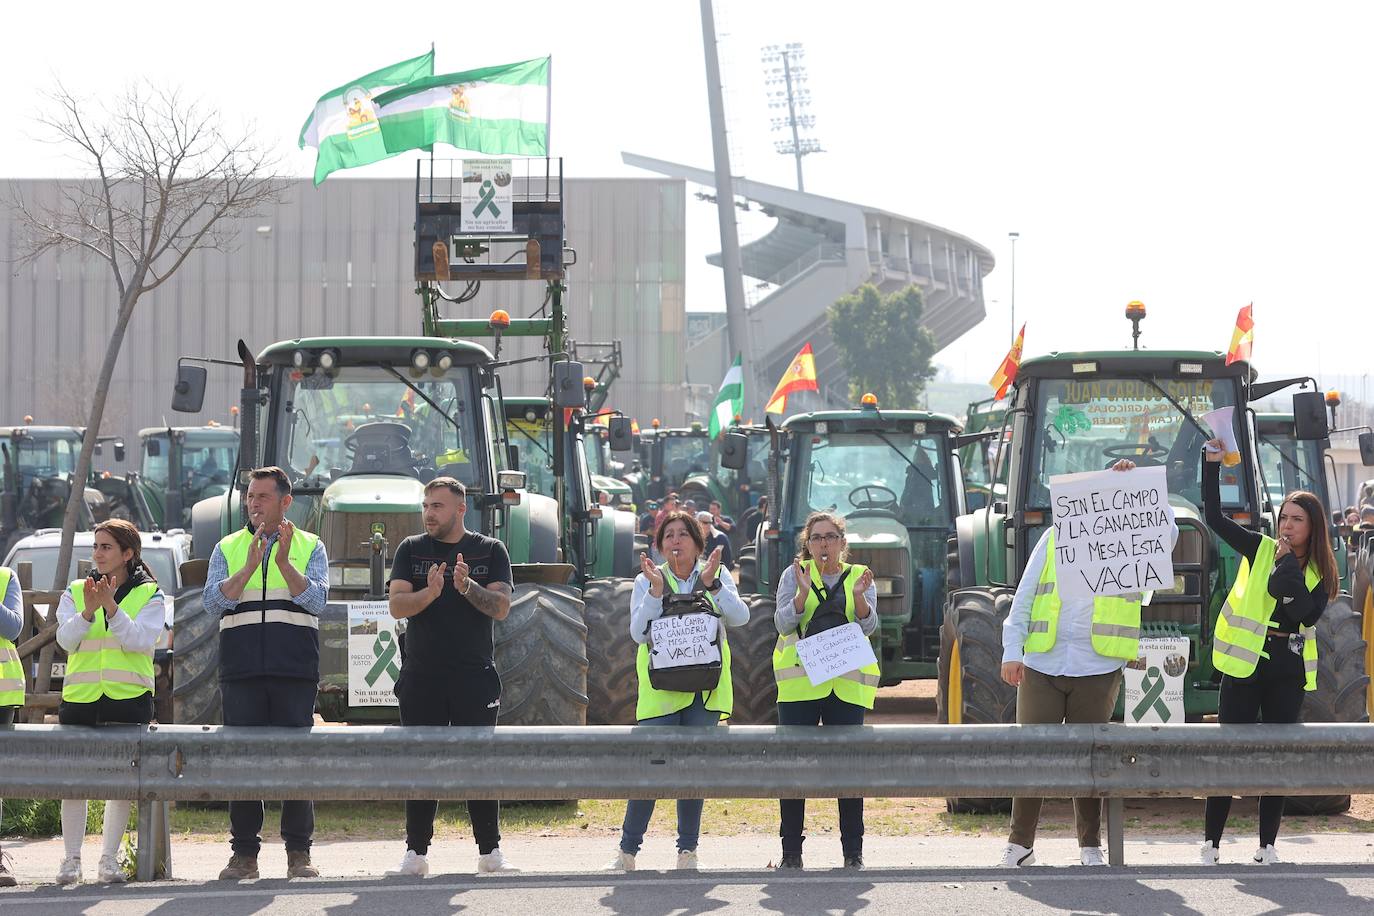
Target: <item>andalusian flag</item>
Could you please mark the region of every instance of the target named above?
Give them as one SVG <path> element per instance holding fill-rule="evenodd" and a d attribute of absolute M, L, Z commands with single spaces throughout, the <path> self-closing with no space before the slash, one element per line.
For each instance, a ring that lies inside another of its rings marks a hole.
<path fill-rule="evenodd" d="M 723 430 L 729 428 L 734 418 L 740 414 L 743 408 L 743 377 L 741 356 L 738 354 L 723 379 L 711 412 L 708 433 L 712 440 Z"/>
<path fill-rule="evenodd" d="M 548 139 L 550 57 L 419 79 L 375 98 L 385 148 L 390 154 L 429 147 L 437 141 L 459 148 L 490 154 L 547 155 Z"/>
<path fill-rule="evenodd" d="M 800 350 L 779 382 L 765 408 L 766 413 L 784 414 L 788 395 L 801 391 L 819 391 L 812 348 L 808 341 Z"/>
<path fill-rule="evenodd" d="M 1008 390 L 1014 381 L 1018 372 L 1023 350 L 1025 325 L 1023 324 L 1010 350 L 989 383 L 995 390 L 995 398 L 1000 400 L 1006 396 Z"/>
<path fill-rule="evenodd" d="M 1253 339 L 1253 302 L 1239 310 L 1230 346 L 1226 358 L 1226 365 L 1243 360 L 1248 362 L 1251 358 Z"/>
<path fill-rule="evenodd" d="M 388 158 L 400 151 L 387 151 L 380 129 L 374 99 L 389 90 L 415 80 L 432 76 L 434 72 L 434 53 L 432 49 L 427 54 L 389 66 L 351 81 L 321 96 L 301 129 L 299 148 L 311 147 L 317 150 L 314 184 L 318 186 L 332 171 L 364 165 Z"/>

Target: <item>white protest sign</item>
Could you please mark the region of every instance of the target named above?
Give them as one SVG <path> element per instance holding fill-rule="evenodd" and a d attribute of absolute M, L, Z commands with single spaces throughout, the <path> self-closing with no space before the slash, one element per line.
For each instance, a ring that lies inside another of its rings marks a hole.
<path fill-rule="evenodd" d="M 851 622 L 800 640 L 796 644 L 799 659 L 812 685 L 817 686 L 829 680 L 869 665 L 877 664 L 877 660 L 868 637 L 864 636 L 858 623 Z"/>
<path fill-rule="evenodd" d="M 1201 419 L 1210 429 L 1214 437 L 1220 440 L 1224 445 L 1222 461 L 1224 466 L 1233 467 L 1240 463 L 1241 457 L 1233 425 L 1234 406 L 1226 406 L 1211 411 L 1203 415 Z"/>
<path fill-rule="evenodd" d="M 397 706 L 398 702 L 394 692 L 395 681 L 399 677 L 401 662 L 395 627 L 397 621 L 391 616 L 388 601 L 352 602 L 347 604 L 348 636 L 348 672 L 349 706 Z"/>
<path fill-rule="evenodd" d="M 659 670 L 687 665 L 710 664 L 721 661 L 719 646 L 713 644 L 717 639 L 718 619 L 712 615 L 699 613 L 656 618 L 651 624 L 651 666 Z"/>
<path fill-rule="evenodd" d="M 510 159 L 467 159 L 462 162 L 461 205 L 460 230 L 465 233 L 509 233 L 513 231 L 513 208 L 512 203 L 513 179 Z"/>
<path fill-rule="evenodd" d="M 1185 637 L 1161 637 L 1157 638 L 1144 638 L 1140 641 L 1138 659 L 1128 662 L 1124 671 L 1124 718 L 1125 722 L 1158 723 L 1183 722 L 1185 718 L 1184 689 L 1190 654 L 1190 641 Z"/>
<path fill-rule="evenodd" d="M 1102 471 L 1059 476 L 1050 478 L 1057 583 L 1062 596 L 1080 598 L 1134 594 L 1173 587 L 1171 520 L 1164 467 L 1145 467 L 1127 471 Z"/>

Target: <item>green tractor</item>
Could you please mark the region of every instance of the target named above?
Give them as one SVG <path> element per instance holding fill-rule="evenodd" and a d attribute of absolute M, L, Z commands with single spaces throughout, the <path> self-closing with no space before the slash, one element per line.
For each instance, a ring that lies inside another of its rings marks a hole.
<path fill-rule="evenodd" d="M 845 518 L 850 559 L 873 570 L 877 587 L 880 628 L 874 637 L 883 686 L 936 675 L 945 580 L 945 551 L 956 518 L 965 508 L 958 452 L 973 442 L 952 416 L 915 410 L 881 410 L 866 397 L 862 409 L 822 411 L 790 416 L 776 432 L 770 457 L 774 480 L 780 481 L 750 555 L 743 557 L 738 578 L 752 611 L 746 646 L 735 653 L 747 659 L 748 685 L 735 693 L 747 697 L 753 722 L 772 721 L 776 696 L 771 667 L 771 651 L 777 635 L 772 623 L 776 586 L 783 568 L 792 561 L 807 517 L 814 511 L 831 511 Z"/>
<path fill-rule="evenodd" d="M 690 477 L 707 474 L 712 465 L 711 442 L 705 429 L 697 422 L 688 427 L 668 429 L 656 426 L 640 435 L 640 468 L 625 477 L 631 487 L 638 503 L 651 499 L 661 499 L 671 492 L 679 491 Z"/>
<path fill-rule="evenodd" d="M 735 425 L 729 429 L 746 437 L 745 465 L 738 469 L 727 467 L 721 460 L 726 441 L 725 436 L 719 436 L 711 443 L 709 471 L 691 474 L 678 489 L 681 499 L 692 499 L 699 509 L 706 509 L 711 501 L 720 501 L 723 515 L 733 518 L 736 525 L 729 533 L 732 548 L 738 557 L 748 550 L 746 532 L 753 530 L 758 519 L 758 499 L 767 492 L 770 434 L 766 427 Z"/>
<path fill-rule="evenodd" d="M 158 528 L 191 528 L 191 507 L 203 499 L 226 494 L 231 488 L 238 457 L 239 431 L 213 423 L 200 427 L 177 427 L 149 428 L 139 431 L 141 451 L 140 485 L 151 512 L 153 521 Z"/>
<path fill-rule="evenodd" d="M 6 555 L 17 541 L 41 528 L 62 528 L 66 505 L 85 432 L 84 428 L 67 426 L 26 425 L 0 428 L 0 547 Z M 111 518 L 124 518 L 146 530 L 151 527 L 150 512 L 139 488 L 137 474 L 119 476 L 93 470 L 84 487 L 84 504 L 77 528 L 89 531 L 96 523 Z M 103 436 L 96 445 L 96 455 L 103 455 L 105 444 L 112 444 L 115 462 L 123 462 L 125 455 L 124 441 L 116 436 Z"/>
<path fill-rule="evenodd" d="M 1208 530 L 1201 514 L 1202 445 L 1212 434 L 1197 418 L 1216 407 L 1235 406 L 1236 436 L 1245 457 L 1239 466 L 1221 469 L 1222 510 L 1241 524 L 1272 532 L 1271 500 L 1258 476 L 1254 432 L 1245 406 L 1301 380 L 1254 384 L 1248 363 L 1226 365 L 1222 353 L 1135 350 L 1053 354 L 1028 360 L 1020 367 L 999 440 L 1005 443 L 994 478 L 1007 480 L 1006 496 L 959 519 L 950 545 L 937 697 L 938 722 L 953 724 L 1014 723 L 1016 690 L 1001 680 L 1002 629 L 1019 576 L 1033 547 L 1051 520 L 1050 479 L 1058 475 L 1103 470 L 1120 458 L 1166 468 L 1168 489 L 1180 534 L 1173 551 L 1174 587 L 1156 591 L 1143 612 L 1144 636 L 1185 636 L 1192 647 L 1184 695 L 1187 718 L 1194 721 L 1216 712 L 1220 679 L 1211 662 L 1214 623 L 1238 572 L 1238 556 Z M 1359 616 L 1344 596 L 1329 606 L 1318 627 L 1321 655 L 1318 692 L 1307 697 L 1303 714 L 1306 721 L 1365 721 L 1366 678 Z M 1306 392 L 1295 395 L 1295 439 L 1304 443 L 1325 440 L 1327 429 L 1320 394 Z M 951 811 L 986 812 L 1006 809 L 1007 799 L 949 799 Z M 1347 798 L 1308 800 L 1324 810 L 1345 810 Z"/>
<path fill-rule="evenodd" d="M 613 508 L 634 511 L 635 505 L 632 489 L 619 477 L 623 472 L 623 464 L 614 458 L 610 445 L 608 428 L 598 422 L 583 424 L 582 445 L 593 492 L 599 500 Z M 601 500 L 602 493 L 606 499 Z"/>
<path fill-rule="evenodd" d="M 574 254 L 564 247 L 561 161 L 550 160 L 516 191 L 512 205 L 513 231 L 508 235 L 472 235 L 460 231 L 461 203 L 458 184 L 426 174 L 426 161 L 417 164 L 415 272 L 421 298 L 421 334 L 409 337 L 322 337 L 276 342 L 255 354 L 240 340 L 236 365 L 242 368 L 241 438 L 234 490 L 192 506 L 193 549 L 197 557 L 208 557 L 219 538 L 243 525 L 248 468 L 279 465 L 291 476 L 295 498 L 289 515 L 297 525 L 322 537 L 330 558 L 330 605 L 321 620 L 320 713 L 330 721 L 396 721 L 396 707 L 349 705 L 348 603 L 385 600 L 389 550 L 403 538 L 422 531 L 421 503 L 424 483 L 438 476 L 454 476 L 467 487 L 467 527 L 504 541 L 511 557 L 516 587 L 509 616 L 495 627 L 496 660 L 503 684 L 502 724 L 577 725 L 585 723 L 587 655 L 582 592 L 570 582 L 581 547 L 577 533 L 562 526 L 559 503 L 551 496 L 529 493 L 507 434 L 500 382 L 500 343 L 511 335 L 542 339 L 544 360 L 564 351 L 563 275 Z M 217 621 L 197 600 L 177 607 L 175 717 L 182 724 L 220 721 Z M 466 301 L 443 290 L 445 280 L 466 281 L 468 292 L 483 281 L 544 280 L 549 318 L 513 319 L 502 309 L 485 318 L 441 318 L 441 303 Z M 582 406 L 581 368 L 572 362 L 551 362 L 555 443 L 566 435 L 561 408 Z M 206 380 L 205 358 L 182 358 L 172 409 L 194 413 L 202 407 Z M 471 338 L 494 340 L 492 351 Z"/>
<path fill-rule="evenodd" d="M 629 615 L 634 578 L 638 572 L 640 546 L 636 540 L 636 514 L 600 504 L 595 497 L 594 480 L 585 461 L 585 439 L 601 430 L 583 411 L 573 410 L 565 439 L 563 489 L 564 523 L 568 530 L 579 530 L 576 540 L 583 552 L 570 558 L 585 606 L 586 643 L 589 666 L 587 674 L 587 724 L 633 724 L 636 697 L 635 644 L 630 634 Z M 504 403 L 511 442 L 518 449 L 531 491 L 548 495 L 556 492 L 551 414 L 546 397 L 506 397 Z M 607 430 L 607 446 L 631 446 L 626 420 L 618 419 L 619 430 Z"/>

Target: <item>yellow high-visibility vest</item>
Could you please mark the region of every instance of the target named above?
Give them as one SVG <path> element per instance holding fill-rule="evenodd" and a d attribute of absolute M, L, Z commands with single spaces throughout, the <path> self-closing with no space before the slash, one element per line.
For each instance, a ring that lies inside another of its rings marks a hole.
<path fill-rule="evenodd" d="M 797 630 L 787 635 L 780 635 L 775 645 L 772 659 L 779 703 L 821 699 L 833 693 L 843 701 L 869 709 L 873 708 L 881 673 L 878 664 L 871 664 L 813 686 L 801 663 L 796 645 L 821 603 L 816 592 L 824 587 L 816 561 L 802 561 L 803 568 L 809 575 L 813 586 L 808 592 Z M 852 584 L 868 570 L 863 564 L 843 565 L 841 573 L 848 572 L 841 586 L 845 596 L 845 614 L 848 622 L 857 622 Z"/>
<path fill-rule="evenodd" d="M 636 666 L 638 678 L 638 691 L 636 718 L 642 720 L 672 714 L 688 707 L 696 700 L 697 692 L 659 690 L 653 687 L 649 678 L 650 649 L 646 643 L 640 643 L 637 651 Z M 719 627 L 721 658 L 721 672 L 715 688 L 705 692 L 705 709 L 722 713 L 727 718 L 732 711 L 733 703 L 730 652 L 725 626 L 722 620 Z M 667 590 L 677 594 L 683 589 L 666 563 L 661 566 Z M 714 597 L 708 592 L 704 592 L 713 609 L 717 606 Z"/>
<path fill-rule="evenodd" d="M 1134 596 L 1106 596 L 1094 598 L 1090 635 L 1093 649 L 1104 657 L 1132 660 L 1137 659 L 1141 626 L 1141 602 L 1138 594 Z M 1057 639 L 1057 626 L 1062 602 L 1057 589 L 1057 568 L 1055 559 L 1054 534 L 1052 528 L 1046 535 L 1046 558 L 1032 605 L 1028 634 L 1023 648 L 1025 652 L 1043 653 L 1052 649 Z"/>
<path fill-rule="evenodd" d="M 1278 600 L 1268 593 L 1267 583 L 1275 564 L 1277 542 L 1263 534 L 1253 565 L 1243 558 L 1234 584 L 1224 603 L 1216 621 L 1214 634 L 1213 663 L 1216 669 L 1232 677 L 1245 678 L 1253 673 L 1261 657 L 1268 657 L 1264 645 L 1268 628 L 1278 626 L 1272 618 Z M 1299 626 L 1299 631 L 1304 638 L 1303 656 L 1305 673 L 1305 691 L 1314 691 L 1317 685 L 1318 645 L 1314 627 Z M 1305 571 L 1305 584 L 1310 592 L 1322 580 L 1319 570 L 1310 561 Z"/>
<path fill-rule="evenodd" d="M 75 703 L 91 703 L 103 696 L 113 699 L 132 699 L 154 690 L 154 668 L 151 650 L 144 652 L 125 651 L 118 639 L 110 633 L 104 611 L 96 607 L 91 626 L 75 651 L 69 654 L 63 682 L 62 700 Z M 149 582 L 133 587 L 117 605 L 130 619 L 136 619 L 141 611 L 158 591 L 158 584 Z M 75 580 L 69 587 L 77 612 L 85 613 L 84 580 Z"/>
<path fill-rule="evenodd" d="M 22 706 L 25 698 L 25 682 L 22 667 L 15 643 L 0 636 L 0 707 Z M 0 600 L 4 597 L 13 574 L 8 568 L 0 567 Z"/>

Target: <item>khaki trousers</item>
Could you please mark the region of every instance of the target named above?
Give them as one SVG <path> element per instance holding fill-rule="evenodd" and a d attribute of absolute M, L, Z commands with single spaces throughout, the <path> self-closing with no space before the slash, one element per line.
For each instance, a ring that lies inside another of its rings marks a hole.
<path fill-rule="evenodd" d="M 1025 666 L 1023 680 L 1017 692 L 1017 724 L 1104 723 L 1110 720 L 1122 681 L 1122 671 L 1079 677 L 1046 675 Z M 1033 848 L 1043 798 L 1013 798 L 1009 842 L 1028 848 Z M 1101 847 L 1102 798 L 1075 798 L 1074 805 L 1079 847 Z"/>

